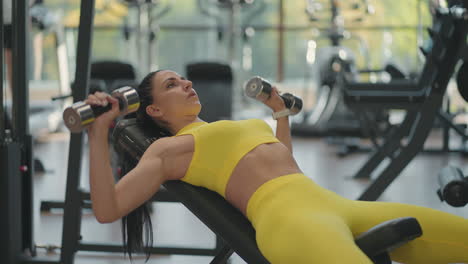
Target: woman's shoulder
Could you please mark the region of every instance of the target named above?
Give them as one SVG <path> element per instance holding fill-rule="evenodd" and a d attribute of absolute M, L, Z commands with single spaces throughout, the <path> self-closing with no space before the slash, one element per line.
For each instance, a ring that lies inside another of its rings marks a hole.
<path fill-rule="evenodd" d="M 156 140 L 149 146 L 148 150 L 155 150 L 157 149 L 162 150 L 168 148 L 170 148 L 171 144 L 169 143 L 173 142 L 172 137 L 162 137 Z"/>
<path fill-rule="evenodd" d="M 152 152 L 159 152 L 157 153 L 166 152 L 173 152 L 174 150 L 181 149 L 185 147 L 190 144 L 194 145 L 193 144 L 193 138 L 189 135 L 182 135 L 184 136 L 172 137 L 163 137 L 156 140 L 149 146 L 148 150 Z"/>

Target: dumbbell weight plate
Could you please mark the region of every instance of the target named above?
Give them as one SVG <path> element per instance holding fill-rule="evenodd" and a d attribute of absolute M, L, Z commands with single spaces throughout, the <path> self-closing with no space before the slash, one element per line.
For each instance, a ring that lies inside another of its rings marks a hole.
<path fill-rule="evenodd" d="M 299 98 L 289 93 L 284 93 L 286 94 L 281 95 L 285 103 L 285 106 L 289 109 L 290 109 L 292 115 L 294 115 L 298 113 L 302 110 L 303 104 L 302 100 Z"/>
<path fill-rule="evenodd" d="M 140 105 L 140 101 L 139 96 L 135 89 L 132 88 L 127 86 L 128 87 L 123 87 L 115 90 L 112 94 L 113 97 L 118 98 L 126 98 L 126 100 L 119 100 L 119 105 L 122 116 L 137 111 Z"/>
<path fill-rule="evenodd" d="M 81 131 L 87 125 L 93 122 L 95 119 L 93 111 L 90 105 L 80 101 L 74 104 L 70 107 L 64 110 L 63 115 L 63 119 L 68 129 L 73 133 L 77 133 Z"/>
<path fill-rule="evenodd" d="M 248 81 L 245 86 L 245 93 L 248 97 L 255 98 L 260 101 L 264 102 L 265 101 L 270 97 L 272 90 L 272 86 L 267 82 L 260 77 L 256 76 L 255 76 Z"/>

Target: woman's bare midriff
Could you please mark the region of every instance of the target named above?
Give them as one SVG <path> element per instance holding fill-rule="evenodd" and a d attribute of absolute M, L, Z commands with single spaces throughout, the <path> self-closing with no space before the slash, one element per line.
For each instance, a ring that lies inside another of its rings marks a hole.
<path fill-rule="evenodd" d="M 258 146 L 242 158 L 233 171 L 226 188 L 226 199 L 243 213 L 246 215 L 246 210 L 249 199 L 253 194 L 261 185 L 270 180 L 281 176 L 301 172 L 289 149 L 281 143 L 270 143 L 266 144 L 262 144 Z"/>
<path fill-rule="evenodd" d="M 254 192 L 264 183 L 280 176 L 301 172 L 298 166 L 288 148 L 281 143 L 267 143 L 258 146 L 244 156 L 235 167 L 227 184 L 225 194 L 228 201 L 246 215 L 246 209 L 248 201 Z M 194 140 L 191 135 L 179 136 L 181 137 L 172 138 L 171 147 L 164 156 L 163 160 L 164 172 L 169 180 L 181 179 L 185 174 L 189 166 L 193 156 L 194 148 Z"/>

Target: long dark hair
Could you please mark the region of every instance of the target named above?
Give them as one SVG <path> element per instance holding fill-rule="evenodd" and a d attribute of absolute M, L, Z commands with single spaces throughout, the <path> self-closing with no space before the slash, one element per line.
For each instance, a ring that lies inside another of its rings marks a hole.
<path fill-rule="evenodd" d="M 122 231 L 124 252 L 129 255 L 130 260 L 132 261 L 132 253 L 146 253 L 146 260 L 147 262 L 151 254 L 150 250 L 153 244 L 153 231 L 151 217 L 152 208 L 151 205 L 152 201 L 149 200 L 139 207 L 135 209 L 126 216 L 122 217 Z M 137 87 L 138 94 L 140 98 L 140 106 L 136 113 L 136 117 L 138 122 L 145 130 L 149 130 L 157 138 L 171 136 L 166 123 L 154 121 L 146 112 L 146 106 L 153 104 L 152 87 L 152 83 L 155 75 L 162 70 L 158 70 L 148 74 Z M 136 162 L 127 154 L 122 154 L 120 158 L 121 170 L 122 168 L 121 175 L 123 176 L 136 166 Z"/>

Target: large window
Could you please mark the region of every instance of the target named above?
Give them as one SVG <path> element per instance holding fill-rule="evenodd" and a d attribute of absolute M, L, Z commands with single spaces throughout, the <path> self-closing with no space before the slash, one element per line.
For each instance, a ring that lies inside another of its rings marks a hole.
<path fill-rule="evenodd" d="M 232 64 L 235 69 L 244 75 L 253 74 L 275 79 L 282 73 L 285 79 L 300 79 L 314 77 L 307 71 L 315 66 L 308 64 L 307 54 L 311 41 L 316 43 L 317 53 L 331 44 L 326 34 L 330 24 L 329 0 L 315 1 L 322 7 L 314 14 L 319 21 L 311 21 L 305 11 L 308 0 L 283 0 L 284 22 L 283 44 L 280 43 L 279 25 L 280 19 L 280 0 L 265 0 L 265 6 L 261 5 L 260 0 L 255 0 L 253 5 L 242 8 L 239 12 L 240 16 L 231 16 L 227 9 L 217 10 L 215 0 L 160 0 L 158 6 L 154 6 L 152 12 L 155 16 L 167 5 L 171 5 L 170 10 L 156 21 L 152 30 L 155 35 L 151 48 L 146 43 L 148 29 L 143 27 L 137 35 L 138 8 L 117 0 L 97 0 L 93 46 L 93 60 L 111 59 L 128 61 L 135 65 L 142 75 L 148 70 L 141 66 L 141 60 L 151 60 L 152 67 L 169 68 L 184 73 L 186 63 L 197 61 L 219 61 Z M 341 44 L 349 48 L 353 53 L 359 68 L 381 68 L 385 63 L 392 62 L 402 66 L 405 71 L 419 71 L 422 61 L 418 54 L 418 46 L 427 35 L 424 28 L 430 25 L 431 20 L 426 1 L 416 0 L 371 1 L 375 14 L 363 16 L 362 12 L 353 10 L 353 4 L 362 4 L 362 1 L 338 1 L 344 18 L 344 27 L 352 38 L 344 40 Z M 68 46 L 71 51 L 70 64 L 74 64 L 73 43 L 76 39 L 76 29 L 79 18 L 79 0 L 49 0 L 44 2 L 49 9 L 55 12 L 61 12 L 68 37 Z M 58 79 L 58 73 L 53 36 L 45 35 L 42 79 Z M 243 38 L 243 29 L 247 20 L 254 30 L 248 39 Z M 197 5 L 198 1 L 209 4 L 207 8 L 213 16 L 201 12 Z M 140 13 L 140 19 L 147 19 Z M 235 27 L 230 27 L 230 22 L 234 23 Z M 362 16 L 361 22 L 355 21 Z"/>

